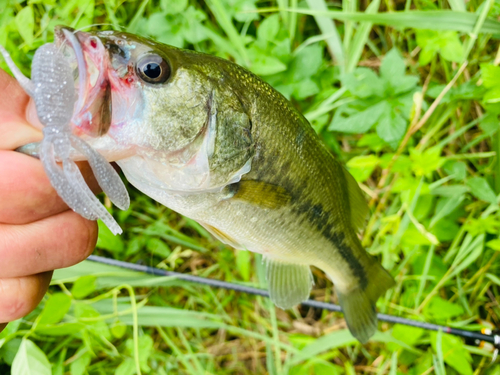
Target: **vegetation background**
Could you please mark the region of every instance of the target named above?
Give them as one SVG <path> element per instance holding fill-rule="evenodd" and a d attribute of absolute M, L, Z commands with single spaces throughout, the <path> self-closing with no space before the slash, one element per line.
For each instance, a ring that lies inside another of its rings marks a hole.
<path fill-rule="evenodd" d="M 27 75 L 35 49 L 53 39 L 53 27 L 59 23 L 86 29 L 122 29 L 180 47 L 190 48 L 234 60 L 262 77 L 293 102 L 360 183 L 368 198 L 372 213 L 364 233 L 364 244 L 369 252 L 377 256 L 398 282 L 379 302 L 381 312 L 469 329 L 498 327 L 500 322 L 499 293 L 500 168 L 496 157 L 500 144 L 498 128 L 500 100 L 499 0 L 375 0 L 369 1 L 280 0 L 276 2 L 251 0 L 144 0 L 140 1 L 98 0 L 0 0 L 0 40 Z M 87 262 L 55 273 L 52 289 L 35 312 L 11 324 L 0 335 L 0 374 L 120 374 L 320 374 L 500 374 L 500 365 L 490 364 L 493 352 L 488 346 L 478 347 L 453 336 L 397 325 L 380 324 L 380 330 L 365 347 L 351 337 L 340 314 L 300 307 L 284 312 L 263 298 L 191 284 L 170 278 L 158 278 Z M 133 201 L 128 212 L 113 211 L 125 234 L 116 238 L 102 225 L 96 254 L 207 277 L 265 287 L 260 257 L 222 245 L 194 222 L 163 207 L 129 186 Z M 330 281 L 318 270 L 314 270 L 315 284 L 312 297 L 320 301 L 336 301 Z"/>

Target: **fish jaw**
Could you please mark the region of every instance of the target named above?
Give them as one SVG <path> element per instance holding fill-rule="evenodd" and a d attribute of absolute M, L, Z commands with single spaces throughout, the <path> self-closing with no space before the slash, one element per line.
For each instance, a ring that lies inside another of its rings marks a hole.
<path fill-rule="evenodd" d="M 122 77 L 117 77 L 115 70 L 110 63 L 110 54 L 101 39 L 91 33 L 77 32 L 65 27 L 55 27 L 55 42 L 72 68 L 75 81 L 75 89 L 78 94 L 78 99 L 75 104 L 70 124 L 72 133 L 88 142 L 109 161 L 113 161 L 125 158 L 134 154 L 134 145 L 130 142 L 121 142 L 117 139 L 122 135 L 127 125 L 131 124 L 139 117 L 137 113 L 141 105 L 140 90 L 129 82 L 124 86 Z M 44 127 L 39 121 L 33 100 L 31 100 L 27 108 L 26 118 L 35 126 L 39 128 Z M 82 155 L 74 154 L 72 158 L 76 160 L 82 159 Z"/>

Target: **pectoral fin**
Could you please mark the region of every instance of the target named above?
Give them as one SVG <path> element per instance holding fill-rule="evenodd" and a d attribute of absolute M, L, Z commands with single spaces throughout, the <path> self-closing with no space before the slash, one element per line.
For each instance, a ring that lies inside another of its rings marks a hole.
<path fill-rule="evenodd" d="M 289 203 L 291 199 L 290 193 L 283 187 L 267 183 L 263 181 L 251 180 L 243 180 L 238 183 L 236 192 L 232 199 L 242 200 L 268 209 L 277 209 Z"/>
<path fill-rule="evenodd" d="M 308 299 L 312 285 L 312 277 L 309 265 L 304 265 L 292 263 L 288 263 L 280 260 L 270 258 L 266 258 L 267 267 L 266 276 L 271 300 L 279 307 L 283 309 L 288 309 Z"/>
<path fill-rule="evenodd" d="M 240 244 L 233 238 L 229 235 L 218 229 L 208 224 L 199 222 L 201 225 L 216 238 L 222 242 L 236 249 L 241 250 L 246 250 L 245 247 Z"/>

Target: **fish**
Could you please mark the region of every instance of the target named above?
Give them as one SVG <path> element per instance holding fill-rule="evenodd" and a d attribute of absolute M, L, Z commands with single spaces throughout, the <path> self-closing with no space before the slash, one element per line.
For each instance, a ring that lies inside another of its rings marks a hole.
<path fill-rule="evenodd" d="M 358 232 L 364 227 L 369 210 L 361 189 L 355 180 L 324 144 L 303 115 L 279 92 L 248 70 L 228 60 L 190 50 L 181 49 L 128 33 L 112 30 L 92 32 L 75 31 L 65 26 L 55 29 L 55 42 L 73 70 L 78 97 L 71 121 L 73 134 L 85 141 L 108 161 L 117 163 L 130 183 L 156 201 L 198 222 L 220 241 L 234 248 L 262 254 L 270 297 L 277 307 L 288 309 L 309 298 L 313 282 L 310 266 L 321 269 L 332 281 L 349 330 L 363 344 L 377 331 L 376 302 L 394 283 L 392 276 L 361 245 Z M 73 160 L 85 159 L 85 155 L 73 152 Z"/>

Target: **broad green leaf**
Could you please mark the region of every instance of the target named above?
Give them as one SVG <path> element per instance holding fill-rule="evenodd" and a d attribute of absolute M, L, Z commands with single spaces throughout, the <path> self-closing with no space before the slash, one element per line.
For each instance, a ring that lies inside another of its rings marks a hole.
<path fill-rule="evenodd" d="M 467 168 L 465 163 L 461 161 L 450 160 L 445 162 L 443 166 L 443 168 L 448 175 L 453 176 L 453 179 L 457 181 L 461 181 L 465 179 L 467 174 Z"/>
<path fill-rule="evenodd" d="M 499 120 L 497 115 L 491 114 L 487 114 L 484 118 L 479 124 L 480 128 L 482 129 L 484 133 L 489 135 L 492 136 L 498 131 L 500 124 Z"/>
<path fill-rule="evenodd" d="M 290 364 L 295 364 L 306 359 L 312 358 L 323 352 L 336 348 L 348 345 L 352 345 L 357 343 L 356 339 L 353 338 L 349 331 L 346 328 L 345 330 L 335 331 L 319 338 L 310 344 L 306 345 L 302 350 L 295 355 Z"/>
<path fill-rule="evenodd" d="M 374 155 L 365 155 L 363 156 L 358 156 L 353 158 L 349 160 L 347 164 L 349 171 L 358 182 L 362 182 L 366 180 L 372 173 L 375 168 L 379 163 L 380 161 L 378 157 Z"/>
<path fill-rule="evenodd" d="M 318 72 L 323 62 L 323 49 L 319 44 L 315 44 L 306 47 L 299 52 L 295 57 L 292 62 L 291 66 L 292 78 L 294 82 L 299 82 L 303 79 L 310 77 Z"/>
<path fill-rule="evenodd" d="M 17 14 L 15 18 L 15 22 L 17 29 L 19 33 L 29 47 L 33 43 L 34 29 L 34 17 L 33 8 L 30 6 L 26 6 Z"/>
<path fill-rule="evenodd" d="M 475 197 L 479 199 L 490 203 L 495 204 L 497 199 L 496 195 L 491 187 L 485 178 L 481 177 L 473 177 L 467 180 L 467 186 L 470 186 L 471 192 Z"/>
<path fill-rule="evenodd" d="M 39 317 L 38 325 L 54 324 L 60 322 L 64 317 L 69 310 L 72 301 L 71 297 L 63 293 L 55 293 L 49 297 Z"/>
<path fill-rule="evenodd" d="M 250 279 L 251 256 L 249 251 L 242 250 L 238 250 L 236 253 L 236 263 L 238 270 L 244 281 L 249 281 Z"/>
<path fill-rule="evenodd" d="M 135 361 L 131 358 L 126 358 L 117 368 L 115 374 L 116 375 L 132 375 L 136 374 L 136 368 Z"/>
<path fill-rule="evenodd" d="M 367 98 L 374 95 L 378 96 L 382 96 L 385 88 L 384 83 L 371 69 L 362 67 L 356 68 L 353 72 L 342 77 L 342 84 L 355 96 L 361 98 Z"/>
<path fill-rule="evenodd" d="M 96 246 L 96 247 L 104 249 L 110 251 L 111 253 L 118 254 L 122 253 L 124 249 L 123 239 L 119 236 L 115 236 L 103 222 L 99 220 L 98 222 L 99 232 L 98 240 Z"/>
<path fill-rule="evenodd" d="M 91 293 L 95 291 L 96 287 L 96 277 L 93 275 L 88 275 L 79 278 L 75 281 L 71 290 L 73 296 L 77 299 L 83 299 Z"/>
<path fill-rule="evenodd" d="M 494 250 L 499 251 L 500 251 L 500 239 L 496 238 L 498 239 L 495 239 L 491 240 L 486 243 L 486 246 Z"/>
<path fill-rule="evenodd" d="M 2 346 L 1 343 L 1 339 L 2 339 L 9 335 L 13 334 L 18 331 L 19 328 L 21 323 L 21 319 L 19 319 L 12 322 L 9 322 L 7 326 L 0 332 L 0 350 Z"/>
<path fill-rule="evenodd" d="M 406 75 L 408 76 L 403 76 L 398 79 L 392 79 L 390 82 L 390 86 L 394 94 L 397 94 L 395 95 L 406 93 L 415 88 L 417 85 L 419 78 L 415 76 L 410 76 Z"/>
<path fill-rule="evenodd" d="M 264 51 L 255 45 L 253 45 L 248 51 L 248 55 L 251 61 L 251 69 L 255 74 L 263 76 L 275 74 L 283 71 L 287 69 L 287 66 L 277 58 L 271 55 L 266 51 Z"/>
<path fill-rule="evenodd" d="M 268 17 L 263 21 L 260 24 L 257 30 L 257 37 L 262 40 L 271 42 L 275 40 L 280 29 L 280 18 L 279 14 L 275 14 Z"/>
<path fill-rule="evenodd" d="M 483 80 L 483 85 L 487 88 L 494 88 L 500 86 L 500 67 L 492 64 L 488 64 L 484 63 L 480 64 L 481 72 L 481 76 Z"/>
<path fill-rule="evenodd" d="M 393 48 L 387 53 L 382 62 L 380 69 L 380 76 L 386 80 L 390 82 L 395 82 L 405 75 L 406 66 L 404 61 L 397 49 Z"/>
<path fill-rule="evenodd" d="M 292 84 L 291 86 L 293 89 L 292 93 L 295 98 L 299 100 L 302 100 L 306 98 L 314 95 L 318 93 L 320 89 L 315 81 L 308 77 L 299 80 L 298 82 Z"/>
<path fill-rule="evenodd" d="M 61 323 L 53 325 L 41 325 L 37 326 L 36 331 L 39 334 L 49 336 L 66 336 L 76 334 L 84 329 L 85 329 L 86 325 L 82 323 Z"/>
<path fill-rule="evenodd" d="M 500 222 L 495 216 L 491 215 L 486 217 L 480 217 L 476 219 L 472 218 L 465 224 L 466 228 L 472 236 L 476 236 L 476 235 L 488 233 L 493 234 L 498 234 L 500 227 Z"/>
<path fill-rule="evenodd" d="M 382 113 L 382 114 L 378 119 L 378 123 L 376 127 L 377 133 L 379 137 L 388 143 L 394 149 L 405 134 L 408 123 L 406 119 L 393 108 L 390 111 Z"/>
<path fill-rule="evenodd" d="M 21 338 L 16 337 L 6 342 L 0 349 L 0 357 L 7 365 L 12 366 L 14 360 L 16 356 L 23 341 Z"/>
<path fill-rule="evenodd" d="M 152 254 L 156 255 L 164 259 L 165 259 L 171 254 L 171 250 L 167 244 L 159 238 L 153 238 L 155 237 L 148 239 L 146 246 L 147 250 Z"/>
<path fill-rule="evenodd" d="M 468 351 L 464 347 L 461 339 L 448 334 L 442 334 L 441 338 L 441 349 L 444 361 L 446 364 L 456 370 L 460 375 L 472 375 L 473 373 L 471 365 L 472 359 Z M 438 334 L 431 332 L 431 343 L 434 350 L 437 351 L 437 338 Z"/>
<path fill-rule="evenodd" d="M 185 10 L 188 4 L 188 0 L 162 0 L 160 3 L 162 8 L 166 14 L 178 14 Z"/>
<path fill-rule="evenodd" d="M 31 340 L 24 338 L 13 361 L 11 375 L 51 375 L 51 365 L 44 352 L 34 343 Z"/>
<path fill-rule="evenodd" d="M 419 56 L 419 62 L 421 66 L 428 64 L 437 52 L 446 60 L 455 62 L 459 62 L 462 60 L 464 51 L 462 44 L 456 32 L 452 31 L 419 30 L 418 30 L 416 32 L 416 39 L 417 43 L 422 49 Z"/>
<path fill-rule="evenodd" d="M 149 366 L 147 364 L 149 358 L 153 352 L 153 347 L 154 343 L 152 338 L 148 334 L 140 336 L 138 341 L 139 355 L 139 359 L 141 366 L 142 371 L 150 372 Z M 131 356 L 134 355 L 134 343 L 133 339 L 128 339 L 126 342 L 126 347 L 128 352 Z"/>
<path fill-rule="evenodd" d="M 386 101 L 383 101 L 363 111 L 345 118 L 345 117 L 338 116 L 338 110 L 329 127 L 330 130 L 348 133 L 365 133 L 378 121 L 380 117 L 383 117 L 390 108 Z"/>
<path fill-rule="evenodd" d="M 440 147 L 432 147 L 422 152 L 414 148 L 410 148 L 410 157 L 413 163 L 412 169 L 416 176 L 429 176 L 433 173 L 444 164 L 445 160 L 441 155 L 442 151 Z"/>
<path fill-rule="evenodd" d="M 116 321 L 112 324 L 111 328 L 111 332 L 114 337 L 119 339 L 123 337 L 126 332 L 127 326 L 123 323 L 120 321 Z"/>
<path fill-rule="evenodd" d="M 425 330 L 416 327 L 408 326 L 400 324 L 394 324 L 392 331 L 392 336 L 397 339 L 411 346 L 418 342 L 419 339 L 425 334 Z"/>
<path fill-rule="evenodd" d="M 429 320 L 434 321 L 441 321 L 445 320 L 462 315 L 464 313 L 464 309 L 460 305 L 450 302 L 439 297 L 435 296 L 428 305 L 424 308 L 424 313 Z"/>
<path fill-rule="evenodd" d="M 71 375 L 84 375 L 91 361 L 91 356 L 87 351 L 86 353 L 86 349 L 81 349 L 80 351 L 76 353 L 76 360 L 72 361 L 70 365 L 70 369 Z"/>
<path fill-rule="evenodd" d="M 357 145 L 361 147 L 365 146 L 369 147 L 372 151 L 377 152 L 381 151 L 384 147 L 386 145 L 384 141 L 375 133 L 369 133 L 365 135 L 358 141 Z"/>

